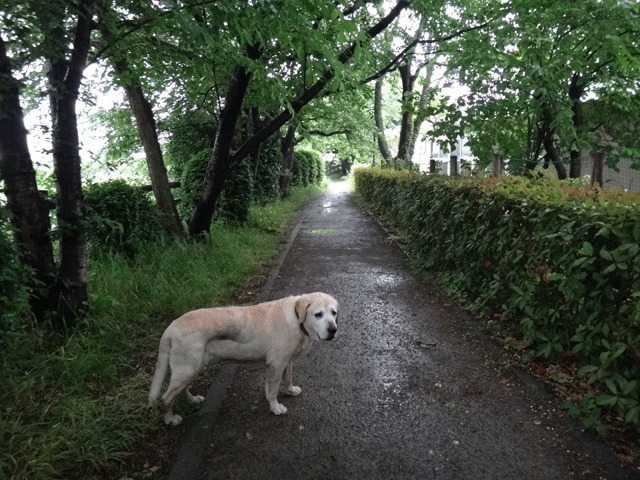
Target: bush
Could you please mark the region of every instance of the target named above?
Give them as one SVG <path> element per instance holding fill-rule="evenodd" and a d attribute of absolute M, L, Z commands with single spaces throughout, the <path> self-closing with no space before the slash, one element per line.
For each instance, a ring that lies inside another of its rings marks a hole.
<path fill-rule="evenodd" d="M 254 178 L 254 200 L 255 204 L 263 206 L 278 199 L 280 194 L 279 179 L 282 168 L 282 159 L 281 142 L 278 135 L 271 135 L 262 145 L 259 162 Z"/>
<path fill-rule="evenodd" d="M 19 330 L 21 325 L 20 319 L 23 314 L 28 311 L 28 285 L 33 285 L 33 273 L 29 266 L 22 262 L 20 253 L 13 239 L 13 227 L 11 223 L 9 211 L 4 206 L 0 204 L 0 367 L 5 362 L 7 349 L 11 347 L 13 333 Z"/>
<path fill-rule="evenodd" d="M 579 374 L 600 383 L 607 393 L 597 398 L 597 405 L 614 407 L 622 418 L 640 428 L 640 365 L 637 361 L 640 343 L 640 197 L 567 184 L 547 177 L 541 179 L 507 178 L 502 180 L 422 175 L 373 169 L 358 169 L 355 173 L 355 191 L 379 214 L 383 215 L 405 234 L 415 254 L 426 268 L 442 272 L 449 287 L 472 302 L 475 309 L 500 309 L 503 317 L 537 355 L 553 360 L 563 352 L 571 352 L 579 364 Z"/>
<path fill-rule="evenodd" d="M 124 180 L 113 180 L 107 182 L 89 185 L 84 192 L 85 200 L 87 235 L 87 243 L 90 255 L 98 255 L 109 253 L 121 253 L 131 258 L 137 254 L 147 243 L 156 241 L 162 237 L 163 227 L 162 217 L 145 192 L 140 188 L 129 185 Z"/>
<path fill-rule="evenodd" d="M 170 173 L 181 179 L 188 164 L 195 156 L 200 156 L 203 151 L 207 151 L 210 156 L 213 147 L 217 129 L 217 125 L 215 119 L 203 110 L 198 110 L 194 112 L 190 112 L 187 118 L 180 114 L 180 124 L 175 124 L 170 126 L 170 136 L 166 148 L 166 162 L 170 169 Z"/>
<path fill-rule="evenodd" d="M 320 153 L 314 150 L 303 149 L 294 151 L 294 160 L 292 172 L 292 185 L 305 187 L 311 185 L 319 185 L 323 181 L 325 172 L 324 171 L 325 167 Z"/>
<path fill-rule="evenodd" d="M 211 149 L 202 150 L 196 154 L 192 154 L 189 160 L 184 166 L 181 181 L 181 187 L 178 192 L 179 201 L 177 205 L 181 218 L 188 219 L 192 213 L 200 198 L 203 186 L 203 183 L 211 153 Z"/>
<path fill-rule="evenodd" d="M 225 183 L 217 214 L 224 219 L 233 223 L 243 223 L 247 220 L 253 197 L 253 180 L 250 161 L 246 159 L 239 164 L 230 174 Z"/>
<path fill-rule="evenodd" d="M 253 181 L 251 167 L 249 160 L 245 160 L 231 172 L 225 182 L 224 187 L 215 215 L 229 222 L 242 223 L 246 221 L 253 197 Z M 211 153 L 210 151 L 202 151 L 198 154 L 194 155 L 187 164 L 183 173 L 181 185 L 181 208 L 183 217 L 188 219 L 200 198 L 204 179 Z"/>

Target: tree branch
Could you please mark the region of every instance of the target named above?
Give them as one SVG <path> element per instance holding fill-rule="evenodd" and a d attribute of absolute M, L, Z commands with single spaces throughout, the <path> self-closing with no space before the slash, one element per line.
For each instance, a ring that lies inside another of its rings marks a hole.
<path fill-rule="evenodd" d="M 410 43 L 383 68 L 371 76 L 366 78 L 359 83 L 365 84 L 378 79 L 391 71 L 396 69 L 398 64 L 402 61 L 405 55 L 414 47 L 419 44 L 423 45 L 449 41 L 450 40 L 466 33 L 486 27 L 491 22 L 486 22 L 482 24 L 472 27 L 465 28 L 447 36 L 438 38 L 424 40 L 417 38 Z"/>
<path fill-rule="evenodd" d="M 316 97 L 335 76 L 335 70 L 329 67 L 323 74 L 318 81 L 299 97 L 290 103 L 290 108 L 286 109 L 277 116 L 266 122 L 264 126 L 242 145 L 232 156 L 232 168 L 248 155 L 256 146 L 278 130 L 283 125 L 292 118 L 293 114 L 298 112 L 307 104 Z M 367 38 L 372 39 L 387 28 L 400 14 L 409 4 L 409 0 L 399 0 L 395 7 L 383 18 L 375 25 L 367 31 Z M 357 47 L 362 42 L 353 42 L 350 46 L 343 51 L 338 57 L 340 63 L 345 64 L 354 54 Z"/>
<path fill-rule="evenodd" d="M 348 135 L 352 132 L 348 129 L 344 129 L 342 130 L 338 130 L 330 132 L 326 132 L 319 130 L 311 130 L 306 132 L 307 135 L 315 135 L 325 137 L 329 137 L 339 135 L 341 134 Z"/>

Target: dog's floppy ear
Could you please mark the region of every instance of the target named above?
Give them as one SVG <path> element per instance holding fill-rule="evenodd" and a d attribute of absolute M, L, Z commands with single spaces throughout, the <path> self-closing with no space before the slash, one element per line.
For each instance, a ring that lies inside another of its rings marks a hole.
<path fill-rule="evenodd" d="M 309 336 L 308 332 L 304 325 L 305 319 L 306 321 L 307 311 L 311 303 L 308 296 L 304 295 L 299 298 L 296 302 L 294 308 L 296 316 L 300 323 L 300 327 L 302 332 L 307 336 Z"/>
<path fill-rule="evenodd" d="M 303 295 L 296 301 L 295 306 L 295 312 L 296 316 L 301 324 L 306 320 L 307 310 L 311 303 L 306 295 Z"/>

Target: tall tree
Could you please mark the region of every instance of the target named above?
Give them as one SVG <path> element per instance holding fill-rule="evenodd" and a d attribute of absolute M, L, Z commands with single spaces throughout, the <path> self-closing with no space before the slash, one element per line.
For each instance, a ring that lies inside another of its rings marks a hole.
<path fill-rule="evenodd" d="M 465 127 L 471 138 L 472 150 L 486 161 L 496 152 L 510 159 L 510 168 L 529 169 L 542 159 L 555 164 L 560 176 L 564 175 L 564 163 L 569 165 L 569 176 L 580 176 L 581 150 L 602 148 L 601 138 L 593 134 L 595 130 L 612 131 L 618 128 L 607 120 L 614 116 L 588 116 L 596 110 L 584 107 L 591 101 L 609 102 L 608 110 L 619 110 L 619 101 L 632 105 L 637 79 L 640 75 L 639 10 L 638 2 L 620 2 L 613 0 L 575 2 L 571 0 L 543 1 L 519 0 L 514 2 L 490 5 L 482 13 L 493 19 L 490 28 L 468 35 L 449 45 L 450 66 L 458 81 L 469 87 L 470 92 L 465 99 Z M 626 145 L 621 145 L 626 153 L 632 153 Z M 514 132 L 518 132 L 519 139 L 515 142 Z M 495 115 L 501 111 L 497 124 Z"/>
<path fill-rule="evenodd" d="M 45 18 L 41 18 L 45 42 L 53 47 L 46 54 L 52 133 L 52 151 L 56 188 L 56 211 L 60 229 L 60 263 L 59 270 L 60 294 L 58 312 L 66 328 L 73 328 L 87 299 L 86 280 L 86 247 L 83 220 L 83 196 L 82 192 L 80 148 L 76 110 L 76 104 L 89 50 L 94 6 L 92 0 L 84 0 L 76 4 L 59 4 Z M 66 29 L 69 16 L 73 21 L 73 33 Z M 69 48 L 68 39 L 73 43 Z"/>
<path fill-rule="evenodd" d="M 27 131 L 25 127 L 23 112 L 20 102 L 20 84 L 13 75 L 11 62 L 8 57 L 4 40 L 0 35 L 0 179 L 5 183 L 4 191 L 15 228 L 16 243 L 22 251 L 24 257 L 35 273 L 36 282 L 32 286 L 31 305 L 33 313 L 39 321 L 44 320 L 46 312 L 55 297 L 56 272 L 50 233 L 49 204 L 38 190 L 35 173 L 27 142 Z"/>
<path fill-rule="evenodd" d="M 45 65 L 45 82 L 40 78 L 39 89 L 44 82 L 49 101 L 51 120 L 52 155 L 56 188 L 56 210 L 59 234 L 59 261 L 55 277 L 56 287 L 45 296 L 49 303 L 42 306 L 41 311 L 52 312 L 55 325 L 65 329 L 74 328 L 87 297 L 86 278 L 85 243 L 83 221 L 83 201 L 80 171 L 79 139 L 76 112 L 76 105 L 90 44 L 94 5 L 92 0 L 83 0 L 78 2 L 62 1 L 45 3 L 33 1 L 22 2 L 8 1 L 0 19 L 11 44 L 6 46 L 5 59 L 13 57 L 17 62 L 16 69 L 21 70 L 28 66 Z M 46 239 L 47 218 L 42 201 L 38 201 L 34 193 L 35 186 L 32 180 L 19 111 L 16 106 L 19 99 L 15 87 L 9 86 L 9 95 L 5 95 L 5 105 L 17 123 L 13 126 L 21 160 L 10 160 L 15 166 L 20 165 L 22 176 L 4 172 L 5 190 L 17 192 L 24 187 L 30 196 L 30 209 L 16 211 L 18 225 L 31 225 L 34 220 L 25 217 L 37 211 L 35 218 L 42 222 L 36 233 L 32 232 L 31 241 L 43 249 L 42 260 L 47 276 L 51 267 L 50 245 Z"/>
<path fill-rule="evenodd" d="M 184 230 L 172 194 L 158 134 L 154 112 L 151 104 L 145 93 L 138 73 L 142 67 L 131 68 L 131 62 L 143 63 L 132 44 L 141 41 L 146 43 L 150 40 L 146 37 L 139 39 L 130 37 L 131 32 L 137 31 L 145 22 L 149 24 L 157 13 L 150 8 L 145 14 L 144 20 L 140 20 L 133 26 L 117 16 L 115 10 L 111 8 L 104 8 L 100 14 L 99 26 L 104 44 L 103 53 L 109 57 L 118 83 L 124 88 L 128 102 L 136 122 L 141 142 L 144 150 L 152 188 L 158 209 L 163 213 L 167 231 L 173 236 L 183 236 Z"/>
<path fill-rule="evenodd" d="M 393 155 L 388 145 L 386 137 L 382 111 L 382 102 L 384 77 L 381 77 L 376 80 L 375 85 L 374 110 L 374 117 L 375 121 L 377 142 L 380 153 L 386 166 L 390 167 Z"/>
<path fill-rule="evenodd" d="M 152 188 L 158 209 L 163 213 L 167 231 L 174 236 L 183 236 L 184 230 L 172 194 L 159 140 L 154 113 L 151 105 L 147 99 L 139 82 L 128 68 L 125 59 L 115 61 L 114 70 L 124 82 L 124 87 L 130 107 L 136 120 L 137 127 L 144 150 Z"/>
<path fill-rule="evenodd" d="M 193 236 L 208 232 L 213 214 L 225 180 L 231 170 L 237 165 L 260 143 L 278 130 L 298 112 L 321 92 L 334 78 L 339 67 L 344 65 L 353 57 L 357 50 L 365 48 L 369 41 L 389 26 L 409 4 L 408 0 L 400 0 L 389 12 L 370 28 L 362 32 L 336 56 L 334 62 L 317 74 L 316 80 L 297 97 L 287 102 L 287 108 L 269 120 L 250 138 L 246 141 L 232 154 L 230 139 L 225 136 L 235 134 L 237 115 L 244 99 L 251 75 L 244 63 L 236 66 L 226 98 L 213 152 L 208 168 L 201 199 L 189 221 L 189 231 Z M 255 60 L 258 56 L 259 46 L 256 42 L 253 47 L 248 49 L 247 61 Z M 335 7 L 326 12 L 332 17 Z M 305 56 L 304 47 L 299 54 Z M 223 118 L 226 122 L 223 130 Z"/>

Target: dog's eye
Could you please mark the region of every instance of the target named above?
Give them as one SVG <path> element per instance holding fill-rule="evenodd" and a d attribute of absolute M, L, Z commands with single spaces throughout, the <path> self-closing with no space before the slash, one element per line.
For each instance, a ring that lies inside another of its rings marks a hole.
<path fill-rule="evenodd" d="M 332 315 L 335 316 L 337 315 L 337 312 L 335 310 L 331 310 Z"/>
<path fill-rule="evenodd" d="M 317 318 L 321 318 L 323 315 L 323 313 L 321 312 L 317 312 L 316 314 L 315 312 L 315 317 Z"/>

